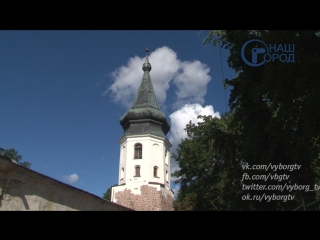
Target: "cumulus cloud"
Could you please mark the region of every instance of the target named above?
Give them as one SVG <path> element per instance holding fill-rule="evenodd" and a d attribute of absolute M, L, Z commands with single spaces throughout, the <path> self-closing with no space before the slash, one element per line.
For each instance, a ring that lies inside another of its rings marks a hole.
<path fill-rule="evenodd" d="M 210 69 L 207 65 L 196 60 L 192 62 L 179 60 L 176 53 L 169 47 L 165 46 L 154 50 L 156 51 L 150 53 L 149 62 L 151 63 L 152 69 L 150 73 L 157 100 L 160 106 L 164 106 L 166 99 L 168 90 L 171 82 L 176 86 L 176 97 L 173 106 L 176 110 L 187 103 L 198 103 L 203 104 L 206 91 L 206 87 L 211 78 L 208 74 Z M 136 56 L 129 59 L 126 66 L 122 66 L 111 73 L 113 81 L 112 85 L 103 93 L 104 95 L 109 94 L 113 101 L 126 107 L 126 108 L 130 108 L 135 95 L 137 91 L 143 75 L 142 65 L 145 59 L 145 55 L 142 58 Z"/>
<path fill-rule="evenodd" d="M 198 115 L 209 115 L 220 118 L 219 112 L 214 112 L 213 106 L 209 105 L 202 107 L 200 104 L 196 103 L 194 104 L 186 104 L 180 109 L 176 111 L 169 115 L 171 123 L 171 127 L 169 139 L 172 145 L 172 152 L 174 153 L 181 142 L 181 139 L 187 138 L 187 134 L 185 130 L 186 126 L 190 121 L 196 124 L 199 122 L 202 122 L 202 119 L 197 119 Z M 177 163 L 171 157 L 171 173 L 179 169 Z M 173 181 L 176 179 L 172 178 L 170 179 Z"/>
<path fill-rule="evenodd" d="M 64 177 L 64 178 L 67 182 L 72 183 L 76 183 L 79 179 L 78 175 L 76 174 L 72 174 L 70 175 Z"/>
<path fill-rule="evenodd" d="M 104 93 L 104 95 L 109 93 L 114 101 L 128 108 L 131 107 L 133 100 L 142 79 L 143 74 L 142 65 L 145 60 L 145 55 L 141 58 L 137 56 L 130 58 L 126 66 L 122 66 L 111 73 L 111 76 L 114 82 Z M 152 83 L 156 94 L 157 100 L 160 105 L 164 103 L 166 99 L 166 91 L 168 90 L 170 81 L 174 76 L 177 72 L 179 68 L 179 61 L 175 52 L 167 47 L 166 46 L 157 49 L 149 55 L 149 61 L 152 67 L 151 74 Z"/>
<path fill-rule="evenodd" d="M 176 101 L 174 104 L 175 109 L 179 109 L 187 103 L 195 103 L 204 104 L 204 97 L 207 92 L 207 85 L 211 79 L 211 78 L 208 74 L 210 70 L 207 66 L 199 61 L 189 62 L 181 62 L 180 65 L 181 72 L 174 77 L 174 82 L 178 89 L 176 93 L 177 97 Z"/>

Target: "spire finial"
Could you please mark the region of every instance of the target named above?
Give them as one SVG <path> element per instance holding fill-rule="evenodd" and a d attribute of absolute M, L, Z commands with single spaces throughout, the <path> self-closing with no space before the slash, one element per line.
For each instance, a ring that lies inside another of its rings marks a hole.
<path fill-rule="evenodd" d="M 145 51 L 146 51 L 146 57 L 145 62 L 142 67 L 143 71 L 149 71 L 150 72 L 152 68 L 151 65 L 148 60 L 148 54 L 149 50 L 147 47 Z"/>

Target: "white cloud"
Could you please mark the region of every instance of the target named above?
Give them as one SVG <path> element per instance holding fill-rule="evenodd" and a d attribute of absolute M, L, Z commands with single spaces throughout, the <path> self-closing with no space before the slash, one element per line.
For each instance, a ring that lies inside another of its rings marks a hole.
<path fill-rule="evenodd" d="M 76 183 L 79 179 L 78 175 L 76 174 L 70 174 L 72 175 L 65 176 L 64 179 L 70 183 Z"/>
<path fill-rule="evenodd" d="M 150 54 L 149 59 L 152 69 L 150 73 L 153 85 L 156 95 L 158 103 L 163 107 L 166 100 L 167 92 L 171 81 L 176 85 L 177 89 L 175 102 L 173 105 L 176 110 L 187 103 L 198 103 L 203 104 L 206 91 L 206 87 L 211 78 L 208 74 L 210 70 L 207 65 L 196 60 L 192 62 L 188 61 L 182 61 L 177 58 L 177 54 L 171 49 L 165 46 L 155 50 L 155 51 Z M 104 95 L 110 94 L 112 100 L 128 108 L 131 107 L 134 97 L 137 91 L 143 75 L 142 65 L 145 59 L 145 56 L 141 57 L 135 56 L 136 57 L 130 58 L 126 66 L 122 66 L 111 73 L 111 76 L 114 82 L 104 93 Z"/>
<path fill-rule="evenodd" d="M 169 139 L 172 145 L 172 149 L 171 152 L 176 152 L 177 146 L 181 143 L 181 139 L 187 138 L 187 134 L 185 130 L 186 126 L 190 121 L 193 123 L 197 124 L 198 122 L 202 122 L 202 119 L 197 119 L 197 115 L 209 115 L 220 118 L 219 112 L 214 112 L 213 106 L 209 105 L 204 107 L 197 103 L 195 104 L 186 104 L 180 109 L 176 111 L 169 115 L 171 123 L 171 127 Z M 176 162 L 171 157 L 171 171 L 172 173 L 179 168 Z M 171 180 L 173 181 L 176 179 L 171 176 Z"/>
<path fill-rule="evenodd" d="M 174 104 L 175 109 L 179 109 L 188 103 L 195 103 L 204 104 L 204 97 L 207 91 L 207 85 L 211 79 L 211 78 L 208 74 L 210 70 L 207 66 L 199 61 L 192 62 L 181 62 L 180 64 L 181 72 L 174 78 L 174 82 L 179 90 L 176 92 L 177 96 L 176 102 Z"/>
<path fill-rule="evenodd" d="M 132 100 L 138 88 L 137 81 L 141 80 L 141 71 L 140 71 L 143 61 L 144 60 L 137 56 L 133 57 L 135 58 L 130 58 L 126 66 L 122 66 L 111 73 L 111 77 L 114 79 L 114 83 L 102 94 L 104 95 L 111 91 L 113 100 L 117 103 L 121 103 L 123 105 L 127 107 L 132 103 Z"/>
<path fill-rule="evenodd" d="M 211 116 L 220 118 L 220 116 L 219 112 L 214 112 L 213 106 L 212 105 L 208 105 L 204 107 L 197 103 L 193 104 L 186 104 L 180 109 L 176 111 L 169 115 L 169 116 L 171 123 L 171 128 L 170 132 L 171 132 L 169 139 L 173 146 L 172 148 L 175 149 L 181 141 L 181 139 L 187 138 L 187 134 L 185 130 L 184 129 L 189 122 L 197 123 L 202 121 L 202 119 L 197 119 L 198 115 L 211 115 Z"/>
<path fill-rule="evenodd" d="M 141 58 L 137 56 L 130 58 L 126 66 L 122 66 L 111 73 L 111 75 L 114 81 L 112 85 L 104 92 L 104 95 L 110 92 L 112 98 L 115 102 L 120 104 L 128 108 L 130 108 L 143 76 L 142 64 L 143 64 L 145 60 L 145 55 Z M 148 58 L 152 68 L 150 75 L 151 75 L 152 83 L 156 94 L 157 100 L 160 105 L 164 103 L 166 99 L 166 91 L 168 90 L 170 81 L 177 72 L 179 68 L 179 61 L 175 52 L 167 47 L 166 46 L 157 49 L 153 52 L 152 52 Z"/>

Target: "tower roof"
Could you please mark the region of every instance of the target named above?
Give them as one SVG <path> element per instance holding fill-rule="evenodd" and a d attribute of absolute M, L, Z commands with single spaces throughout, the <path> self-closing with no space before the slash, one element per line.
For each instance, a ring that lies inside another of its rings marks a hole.
<path fill-rule="evenodd" d="M 125 131 L 125 135 L 150 133 L 165 137 L 165 136 L 170 129 L 170 126 L 168 122 L 164 113 L 160 110 L 150 76 L 150 72 L 152 68 L 149 62 L 148 57 L 148 49 L 146 49 L 146 56 L 145 61 L 142 66 L 142 70 L 144 71 L 142 79 L 131 109 L 125 114 L 120 118 L 120 123 Z"/>
<path fill-rule="evenodd" d="M 143 77 L 141 82 L 137 93 L 134 100 L 132 108 L 134 109 L 136 108 L 149 107 L 160 110 L 157 101 L 154 89 L 152 83 L 150 75 L 150 72 L 152 68 L 150 62 L 149 64 L 148 55 L 148 49 L 146 49 L 146 56 L 144 64 L 143 63 L 142 68 L 144 72 Z"/>

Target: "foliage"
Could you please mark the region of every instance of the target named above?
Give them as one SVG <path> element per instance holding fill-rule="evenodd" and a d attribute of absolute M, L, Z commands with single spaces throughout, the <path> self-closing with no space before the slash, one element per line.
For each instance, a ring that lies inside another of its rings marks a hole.
<path fill-rule="evenodd" d="M 31 167 L 31 163 L 26 161 L 25 162 L 21 162 L 22 158 L 22 156 L 18 154 L 18 151 L 13 148 L 9 148 L 11 149 L 5 149 L 4 152 L 4 156 L 5 156 L 14 160 L 20 165 L 24 167 L 29 168 Z"/>
<path fill-rule="evenodd" d="M 113 185 L 107 189 L 108 190 L 104 193 L 102 198 L 106 200 L 111 201 L 111 197 L 112 191 L 111 193 L 112 187 L 118 186 L 118 184 L 115 184 Z"/>
<path fill-rule="evenodd" d="M 179 147 L 177 156 L 173 156 L 182 168 L 173 175 L 179 178 L 181 188 L 178 198 L 175 203 L 176 209 L 211 210 L 249 209 L 258 210 L 291 210 L 296 203 L 292 201 L 283 202 L 279 201 L 240 201 L 241 190 L 229 183 L 238 181 L 243 171 L 235 162 L 245 161 L 250 164 L 266 164 L 285 165 L 299 164 L 302 168 L 293 171 L 281 170 L 275 173 L 291 175 L 287 184 L 309 185 L 312 190 L 314 185 L 320 183 L 319 171 L 320 161 L 320 41 L 319 30 L 212 30 L 203 44 L 211 43 L 218 45 L 230 51 L 228 62 L 229 66 L 235 70 L 238 75 L 233 79 L 225 79 L 224 84 L 232 88 L 229 101 L 230 111 L 227 118 L 206 120 L 204 125 L 197 127 L 189 123 L 187 128 L 189 139 L 183 140 Z M 244 43 L 251 39 L 259 39 L 267 44 L 295 44 L 294 56 L 295 62 L 269 61 L 258 67 L 248 66 L 241 58 L 241 49 Z M 310 202 L 317 197 L 318 191 L 296 191 L 295 200 L 301 201 L 301 197 Z M 291 194 L 287 191 L 259 191 L 259 194 Z M 279 182 L 269 180 L 263 184 L 279 184 Z M 251 174 L 262 174 L 262 171 L 246 171 Z M 214 142 L 214 147 L 209 147 L 209 142 Z M 254 181 L 248 181 L 242 183 L 249 184 Z M 273 173 L 269 171 L 263 174 Z M 252 191 L 253 195 L 258 191 Z"/>
<path fill-rule="evenodd" d="M 241 184 L 242 170 L 240 162 L 237 158 L 238 153 L 237 145 L 238 133 L 229 128 L 229 123 L 233 117 L 231 113 L 228 115 L 223 115 L 221 119 L 210 116 L 197 116 L 203 121 L 196 125 L 190 122 L 186 127 L 188 137 L 182 141 L 177 150 L 177 154 L 173 154 L 173 159 L 179 164 L 180 170 L 174 171 L 173 176 L 179 178 L 173 183 L 180 184 L 180 188 L 177 199 L 174 203 L 174 210 L 244 210 L 249 208 L 245 201 L 241 201 Z"/>

